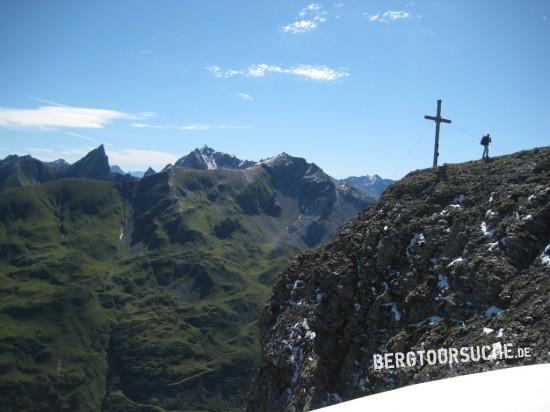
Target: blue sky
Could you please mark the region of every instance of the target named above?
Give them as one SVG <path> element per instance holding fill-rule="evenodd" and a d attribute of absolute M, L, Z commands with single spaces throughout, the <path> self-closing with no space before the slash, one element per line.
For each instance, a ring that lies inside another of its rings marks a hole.
<path fill-rule="evenodd" d="M 175 1 L 19 1 L 0 2 L 0 156 L 29 153 L 46 161 L 62 157 L 73 162 L 89 149 L 104 143 L 112 164 L 118 164 L 126 170 L 143 170 L 150 165 L 157 169 L 203 144 L 252 160 L 269 157 L 283 151 L 312 160 L 336 178 L 375 173 L 395 179 L 414 169 L 432 166 L 434 124 L 422 117 L 435 112 L 437 98 L 443 99 L 443 115 L 453 120 L 453 125 L 442 125 L 440 162 L 459 162 L 481 157 L 480 136 L 490 132 L 493 138 L 492 154 L 497 155 L 550 144 L 550 2 L 542 0 L 302 1 L 295 0 Z"/>

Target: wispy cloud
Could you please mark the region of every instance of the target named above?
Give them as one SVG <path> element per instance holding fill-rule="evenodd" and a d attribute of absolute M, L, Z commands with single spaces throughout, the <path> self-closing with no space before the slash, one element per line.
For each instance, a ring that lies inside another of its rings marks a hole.
<path fill-rule="evenodd" d="M 284 26 L 280 29 L 284 32 L 293 34 L 302 33 L 316 29 L 320 24 L 326 22 L 326 11 L 324 11 L 321 5 L 317 3 L 311 3 L 299 12 L 299 19 L 290 24 Z"/>
<path fill-rule="evenodd" d="M 53 128 L 57 127 L 64 128 L 102 128 L 107 124 L 118 119 L 135 119 L 136 116 L 113 110 L 65 106 L 57 104 L 53 105 L 43 106 L 33 109 L 28 109 L 8 108 L 0 107 L 0 127 L 9 128 Z"/>
<path fill-rule="evenodd" d="M 246 93 L 236 93 L 236 94 L 241 100 L 246 101 L 253 101 L 254 99 L 254 97 Z"/>
<path fill-rule="evenodd" d="M 384 12 L 373 14 L 364 13 L 364 16 L 368 18 L 369 21 L 373 22 L 388 23 L 399 20 L 408 19 L 412 17 L 407 11 L 401 10 L 395 11 L 389 10 Z"/>
<path fill-rule="evenodd" d="M 169 129 L 189 131 L 202 131 L 220 129 L 250 129 L 250 126 L 230 125 L 205 124 L 199 123 L 179 125 L 160 125 L 141 123 L 132 123 L 131 126 L 135 128 L 140 128 L 163 129 Z"/>
<path fill-rule="evenodd" d="M 119 149 L 117 150 L 108 150 L 107 153 L 111 164 L 115 164 L 120 166 L 125 170 L 133 170 L 140 169 L 144 170 L 150 166 L 158 170 L 170 163 L 173 164 L 179 158 L 171 153 L 161 151 L 137 149 Z"/>
<path fill-rule="evenodd" d="M 29 154 L 33 155 L 38 154 L 44 154 L 49 155 L 57 152 L 55 150 L 51 148 L 35 147 L 26 147 L 25 149 L 28 153 Z"/>
<path fill-rule="evenodd" d="M 27 153 L 34 157 L 44 161 L 53 161 L 59 159 L 63 159 L 71 163 L 75 162 L 84 156 L 94 148 L 92 147 L 69 148 L 63 147 L 54 149 L 50 147 L 26 147 L 25 149 Z"/>
<path fill-rule="evenodd" d="M 75 137 L 80 139 L 92 142 L 98 142 L 98 140 L 92 137 L 78 133 L 68 131 L 64 131 L 63 133 L 69 136 Z"/>
<path fill-rule="evenodd" d="M 256 77 L 263 77 L 270 73 L 275 73 L 301 77 L 311 80 L 324 81 L 334 81 L 350 75 L 346 70 L 337 70 L 324 66 L 302 65 L 285 68 L 277 65 L 258 64 L 252 65 L 243 70 L 238 70 L 232 69 L 226 70 L 222 69 L 218 66 L 212 66 L 205 68 L 209 71 L 216 77 L 227 79 L 235 76 Z"/>
<path fill-rule="evenodd" d="M 175 154 L 162 151 L 129 148 L 127 149 L 116 149 L 108 150 L 107 153 L 111 165 L 115 164 L 120 166 L 125 170 L 144 170 L 149 166 L 159 169 L 170 163 L 174 163 L 178 158 Z M 71 148 L 61 147 L 57 148 L 45 147 L 25 147 L 27 153 L 43 161 L 53 161 L 61 158 L 71 163 L 80 159 L 93 149 L 93 147 L 83 147 Z"/>

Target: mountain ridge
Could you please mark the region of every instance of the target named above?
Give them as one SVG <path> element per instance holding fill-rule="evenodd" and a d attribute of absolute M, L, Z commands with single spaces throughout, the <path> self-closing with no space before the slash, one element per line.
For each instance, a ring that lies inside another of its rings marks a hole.
<path fill-rule="evenodd" d="M 146 172 L 136 171 L 125 172 L 119 165 L 110 165 L 104 146 L 100 145 L 88 153 L 74 164 L 70 164 L 62 159 L 51 162 L 44 162 L 29 155 L 20 156 L 16 155 L 10 155 L 0 161 L 0 191 L 14 187 L 18 187 L 26 184 L 41 183 L 52 180 L 71 177 L 84 177 L 102 180 L 116 180 L 134 178 L 139 179 L 156 171 L 149 167 Z M 268 165 L 273 162 L 281 162 L 281 159 L 302 159 L 283 152 L 278 155 L 258 161 L 242 160 L 233 155 L 220 152 L 205 145 L 200 148 L 196 148 L 176 161 L 173 166 L 198 170 L 227 169 L 238 169 L 242 170 L 262 164 Z M 346 184 L 352 186 L 376 200 L 383 190 L 393 181 L 381 178 L 377 175 L 371 176 L 367 175 L 359 177 L 351 177 L 339 180 L 333 179 L 337 184 Z M 163 170 L 168 168 L 172 165 L 167 165 Z"/>

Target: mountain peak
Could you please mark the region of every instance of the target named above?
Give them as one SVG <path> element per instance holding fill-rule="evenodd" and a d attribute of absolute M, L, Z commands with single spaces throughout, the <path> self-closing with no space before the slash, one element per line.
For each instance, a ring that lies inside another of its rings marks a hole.
<path fill-rule="evenodd" d="M 72 177 L 82 177 L 100 179 L 108 179 L 110 171 L 109 161 L 102 143 L 101 145 L 91 151 L 81 159 L 70 166 L 67 171 L 67 176 Z"/>
<path fill-rule="evenodd" d="M 256 164 L 255 162 L 238 159 L 237 157 L 225 153 L 219 152 L 212 148 L 204 144 L 201 148 L 197 148 L 181 158 L 175 163 L 175 166 L 200 170 L 223 169 L 244 169 L 252 166 Z"/>
<path fill-rule="evenodd" d="M 282 152 L 277 155 L 268 158 L 262 159 L 259 163 L 269 164 L 284 161 L 289 161 L 297 159 L 301 159 L 297 157 L 292 156 L 285 152 Z M 305 159 L 302 159 L 303 160 L 305 161 Z"/>
<path fill-rule="evenodd" d="M 57 160 L 50 162 L 50 164 L 56 166 L 56 167 L 65 168 L 69 166 L 70 165 L 66 160 L 62 159 L 57 159 Z"/>
<path fill-rule="evenodd" d="M 110 166 L 110 171 L 113 173 L 121 175 L 125 175 L 126 173 L 117 165 L 114 165 Z"/>
<path fill-rule="evenodd" d="M 149 167 L 144 174 L 143 177 L 146 177 L 152 175 L 156 173 L 154 169 L 150 167 Z"/>
<path fill-rule="evenodd" d="M 351 176 L 347 178 L 343 179 L 338 182 L 344 183 L 354 187 L 363 192 L 375 198 L 379 198 L 386 188 L 394 182 L 393 180 L 389 179 L 382 179 L 379 175 L 375 174 L 373 175 L 355 176 Z"/>

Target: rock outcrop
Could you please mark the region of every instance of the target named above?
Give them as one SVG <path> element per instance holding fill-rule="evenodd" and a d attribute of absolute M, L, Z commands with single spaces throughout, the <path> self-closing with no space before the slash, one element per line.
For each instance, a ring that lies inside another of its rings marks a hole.
<path fill-rule="evenodd" d="M 546 147 L 492 159 L 488 162 L 478 161 L 413 172 L 387 189 L 376 205 L 342 227 L 329 243 L 300 257 L 280 275 L 262 318 L 262 356 L 261 365 L 250 395 L 248 411 L 303 411 L 415 383 L 515 365 L 550 362 L 550 148 Z M 491 359 L 477 362 L 377 369 L 373 368 L 373 355 L 445 348 L 469 347 L 491 345 Z M 501 359 L 502 346 L 531 348 L 530 358 Z"/>

